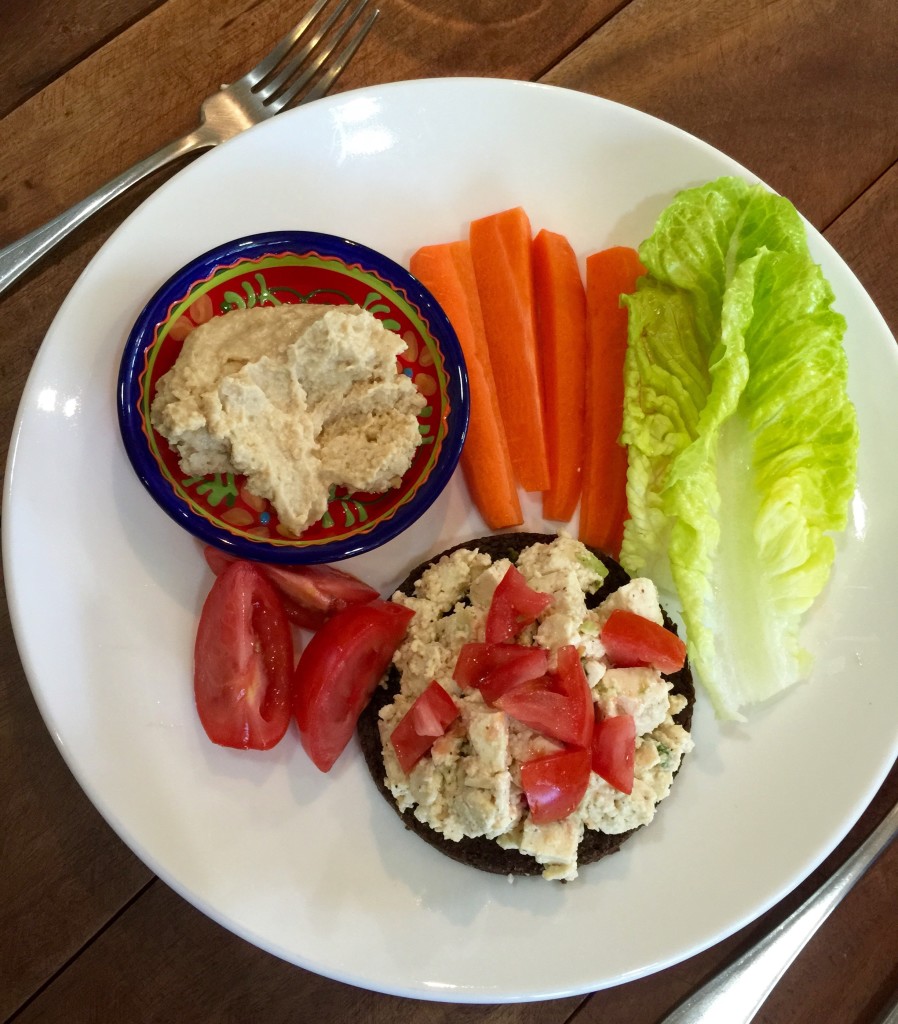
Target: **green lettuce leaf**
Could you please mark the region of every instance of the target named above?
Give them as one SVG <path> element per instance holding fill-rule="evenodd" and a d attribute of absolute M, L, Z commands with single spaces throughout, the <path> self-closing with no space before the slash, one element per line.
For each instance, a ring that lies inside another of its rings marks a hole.
<path fill-rule="evenodd" d="M 623 297 L 629 309 L 629 345 L 625 366 L 625 399 L 622 441 L 628 445 L 629 515 L 620 560 L 631 573 L 649 575 L 679 595 L 691 658 L 720 718 L 741 718 L 741 708 L 765 700 L 806 675 L 811 663 L 799 640 L 802 620 L 829 577 L 835 550 L 833 534 L 844 528 L 855 483 L 858 439 L 855 411 L 848 398 L 843 317 L 832 309 L 833 292 L 809 252 L 803 222 L 788 200 L 734 177 L 680 193 L 662 214 L 651 237 L 639 249 L 648 273 L 632 296 Z"/>

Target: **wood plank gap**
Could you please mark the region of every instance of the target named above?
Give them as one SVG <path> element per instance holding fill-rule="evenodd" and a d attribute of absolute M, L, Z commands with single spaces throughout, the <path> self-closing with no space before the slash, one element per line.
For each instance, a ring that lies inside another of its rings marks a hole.
<path fill-rule="evenodd" d="M 838 214 L 834 216 L 823 226 L 819 229 L 821 234 L 825 234 L 831 227 L 858 204 L 884 178 L 898 168 L 898 159 L 896 159 L 866 185 Z"/>
<path fill-rule="evenodd" d="M 139 13 L 125 20 L 112 31 L 102 37 L 93 45 L 59 68 L 53 77 L 41 83 L 29 92 L 19 95 L 12 104 L 0 105 L 0 120 L 44 90 L 94 54 L 122 34 L 166 4 L 169 0 L 153 0 Z"/>
<path fill-rule="evenodd" d="M 532 77 L 532 81 L 538 82 L 553 69 L 562 62 L 588 40 L 601 30 L 615 18 L 627 7 L 631 4 L 634 0 L 623 0 L 605 16 L 587 30 L 569 46 L 563 50 L 548 64 Z"/>
<path fill-rule="evenodd" d="M 572 1024 L 581 1014 L 587 1005 L 593 998 L 596 993 L 588 993 L 572 1011 L 570 1014 L 561 1024 Z"/>
<path fill-rule="evenodd" d="M 158 877 L 154 876 L 138 889 L 85 943 L 51 974 L 45 980 L 26 1000 L 5 1019 L 4 1024 L 11 1024 L 23 1014 L 27 1009 L 31 1005 L 71 967 L 79 958 L 89 948 L 151 889 L 158 881 Z"/>

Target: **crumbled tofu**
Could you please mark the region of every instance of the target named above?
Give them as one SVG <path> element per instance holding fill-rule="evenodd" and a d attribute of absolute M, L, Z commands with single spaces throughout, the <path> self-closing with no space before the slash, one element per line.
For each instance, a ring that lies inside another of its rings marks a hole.
<path fill-rule="evenodd" d="M 582 818 L 575 813 L 562 820 L 543 824 L 536 824 L 528 817 L 523 828 L 519 848 L 521 853 L 534 857 L 539 864 L 547 866 L 543 874 L 545 878 L 559 880 L 572 880 L 577 877 L 577 849 L 583 834 L 584 824 Z"/>
<path fill-rule="evenodd" d="M 643 667 L 611 668 L 606 670 L 596 688 L 594 696 L 605 717 L 628 714 L 634 716 L 637 736 L 649 732 L 662 723 L 668 715 L 670 706 L 669 695 L 672 685 L 655 669 Z"/>
<path fill-rule="evenodd" d="M 245 475 L 249 491 L 272 502 L 285 529 L 297 535 L 324 514 L 332 487 L 381 493 L 399 484 L 421 442 L 417 416 L 425 401 L 410 379 L 398 370 L 396 358 L 406 344 L 370 313 L 355 306 L 337 307 L 305 304 L 235 310 L 197 327 L 188 336 L 173 368 L 160 378 L 150 412 L 154 427 L 177 449 L 182 470 L 192 476 L 229 473 Z"/>
<path fill-rule="evenodd" d="M 459 689 L 452 676 L 461 646 L 473 635 L 482 635 L 485 617 L 492 591 L 485 604 L 464 604 L 462 600 L 475 583 L 489 569 L 490 561 L 488 556 L 462 549 L 444 557 L 435 565 L 424 571 L 412 597 L 398 593 L 392 599 L 415 611 L 415 617 L 403 643 L 395 654 L 393 661 L 402 678 L 403 693 L 418 696 L 434 679 L 452 695 L 459 695 Z"/>
<path fill-rule="evenodd" d="M 656 590 L 649 580 L 634 580 L 590 612 L 585 604 L 587 595 L 600 589 L 606 570 L 579 542 L 565 534 L 550 543 L 534 545 L 522 552 L 515 563 L 530 586 L 553 597 L 550 606 L 517 641 L 546 647 L 552 665 L 554 652 L 566 643 L 576 645 L 595 701 L 604 715 L 632 714 L 636 725 L 635 781 L 632 794 L 621 793 L 594 773 L 578 810 L 561 821 L 537 825 L 531 819 L 521 790 L 521 764 L 565 748 L 484 703 L 478 689 L 461 690 L 451 676 L 462 645 L 484 640 L 485 618 L 495 589 L 511 563 L 504 558 L 493 561 L 481 552 L 462 549 L 444 557 L 423 573 L 412 596 L 395 594 L 393 598 L 417 613 L 393 661 L 401 676 L 401 694 L 380 713 L 387 783 L 402 810 L 413 807 L 415 816 L 449 839 L 484 836 L 537 861 L 545 878 L 569 880 L 577 877 L 577 850 L 586 827 L 616 835 L 651 821 L 658 802 L 666 796 L 683 754 L 692 748 L 691 736 L 672 720 L 685 705 L 685 698 L 670 695 L 671 684 L 656 670 L 610 668 L 598 632 L 613 608 L 623 607 L 662 622 Z M 401 772 L 388 736 L 416 697 L 434 678 L 454 697 L 461 714 L 448 734 L 439 740 L 408 776 Z"/>
<path fill-rule="evenodd" d="M 504 713 L 488 707 L 481 701 L 469 701 L 464 704 L 462 715 L 465 722 L 476 765 L 476 772 L 487 777 L 507 769 L 508 765 L 508 718 Z"/>
<path fill-rule="evenodd" d="M 690 734 L 668 716 L 653 732 L 638 736 L 634 761 L 635 773 L 633 789 L 630 794 L 623 794 L 595 774 L 591 775 L 589 786 L 579 809 L 586 827 L 602 831 L 608 834 L 618 834 L 649 823 L 654 816 L 657 804 L 669 794 L 674 774 L 678 770 L 682 757 L 694 748 Z"/>
<path fill-rule="evenodd" d="M 598 609 L 595 617 L 600 629 L 614 610 L 626 610 L 642 616 L 663 626 L 663 616 L 656 587 L 653 581 L 646 578 L 639 577 L 633 579 L 609 596 Z"/>
<path fill-rule="evenodd" d="M 565 535 L 550 543 L 536 544 L 523 551 L 517 560 L 517 567 L 533 589 L 551 595 L 553 600 L 547 611 L 540 619 L 535 635 L 536 643 L 551 651 L 568 644 L 580 645 L 582 641 L 581 626 L 587 618 L 586 595 L 593 592 L 600 586 L 605 574 L 604 569 L 579 542 Z"/>

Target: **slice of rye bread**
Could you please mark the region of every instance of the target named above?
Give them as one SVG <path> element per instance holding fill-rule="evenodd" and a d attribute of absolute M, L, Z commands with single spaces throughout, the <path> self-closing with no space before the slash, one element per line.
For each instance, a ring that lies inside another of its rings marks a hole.
<path fill-rule="evenodd" d="M 391 701 L 399 689 L 399 673 L 391 667 L 384 687 L 379 687 L 359 720 L 358 733 L 368 768 L 380 792 L 399 815 L 407 828 L 451 858 L 485 871 L 510 875 L 540 875 L 544 869 L 534 858 L 501 848 L 495 841 L 484 837 L 449 840 L 415 817 L 412 809 L 401 812 L 384 780 L 385 772 L 378 723 L 378 712 Z M 495 559 L 506 557 L 514 560 L 519 552 L 532 544 L 550 542 L 556 535 L 521 532 L 495 535 L 469 541 L 450 548 L 414 569 L 397 589 L 410 597 L 423 571 L 443 556 L 461 548 L 478 549 Z M 636 828 L 615 836 L 587 829 L 578 849 L 578 865 L 585 865 L 617 851 L 623 842 L 640 829 Z M 603 584 L 595 594 L 587 596 L 587 606 L 594 607 L 631 579 L 625 570 L 605 553 L 591 548 L 609 570 Z M 687 661 L 683 669 L 667 677 L 673 684 L 673 691 L 687 698 L 687 706 L 674 719 L 686 729 L 690 728 L 695 695 L 692 675 Z M 664 611 L 665 625 L 676 633 L 676 627 Z"/>

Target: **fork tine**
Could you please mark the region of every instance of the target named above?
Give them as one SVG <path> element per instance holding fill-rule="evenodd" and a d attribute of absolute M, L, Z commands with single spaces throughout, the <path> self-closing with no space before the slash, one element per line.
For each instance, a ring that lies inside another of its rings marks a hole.
<path fill-rule="evenodd" d="M 252 87 L 273 71 L 290 52 L 323 8 L 328 4 L 331 0 L 318 0 L 313 6 L 293 28 L 283 37 L 269 53 L 252 68 L 232 84 L 236 86 L 244 86 Z"/>
<path fill-rule="evenodd" d="M 331 28 L 337 19 L 349 4 L 350 0 L 342 0 L 325 22 L 315 33 L 302 49 L 292 56 L 288 63 L 267 81 L 260 81 L 252 91 L 264 101 L 275 95 L 278 91 L 293 75 L 300 67 L 305 60 L 318 46 L 323 38 Z"/>
<path fill-rule="evenodd" d="M 369 0 L 362 0 L 345 22 L 329 45 L 303 74 L 265 104 L 272 112 L 278 112 L 295 98 L 300 91 L 307 85 L 361 16 L 368 5 Z M 302 99 L 304 103 L 325 95 L 334 84 L 372 27 L 380 12 L 374 9 L 344 49 L 339 53 L 334 64 Z"/>
<path fill-rule="evenodd" d="M 304 96 L 304 102 L 308 102 L 322 97 L 331 89 L 373 26 L 380 12 L 376 7 L 370 14 L 355 36 L 339 55 L 334 63 L 309 92 Z M 296 93 L 292 93 L 287 100 L 288 103 Z"/>

